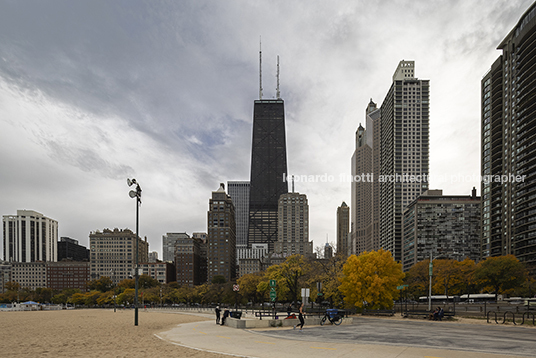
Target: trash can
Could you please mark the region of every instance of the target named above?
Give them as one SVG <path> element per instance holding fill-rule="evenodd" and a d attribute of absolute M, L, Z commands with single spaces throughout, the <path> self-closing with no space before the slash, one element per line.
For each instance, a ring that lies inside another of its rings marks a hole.
<path fill-rule="evenodd" d="M 240 311 L 234 311 L 230 312 L 230 317 L 233 318 L 237 319 L 241 319 L 242 312 Z"/>

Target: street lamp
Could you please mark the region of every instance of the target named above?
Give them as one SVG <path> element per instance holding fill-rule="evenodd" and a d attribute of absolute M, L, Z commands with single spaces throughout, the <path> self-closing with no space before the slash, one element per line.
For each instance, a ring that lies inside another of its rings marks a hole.
<path fill-rule="evenodd" d="M 112 285 L 114 285 L 114 290 L 113 294 L 114 302 L 114 314 L 116 311 L 116 286 L 114 282 L 115 276 L 115 272 L 112 268 L 110 271 L 110 272 L 112 280 Z"/>
<path fill-rule="evenodd" d="M 433 266 L 433 260 L 443 256 L 443 255 L 436 256 L 435 258 L 432 258 L 432 252 L 430 252 L 429 272 L 429 285 L 428 306 L 428 310 L 431 311 L 431 300 L 432 286 Z"/>
<path fill-rule="evenodd" d="M 135 303 L 134 301 L 135 309 L 135 321 L 134 323 L 136 327 L 138 324 L 138 285 L 139 281 L 138 266 L 138 250 L 139 242 L 138 244 L 139 215 L 139 207 L 141 204 L 141 193 L 142 191 L 140 186 L 135 179 L 127 179 L 127 183 L 129 187 L 135 185 L 137 189 L 129 191 L 129 196 L 132 198 L 136 198 L 136 239 L 135 270 Z"/>

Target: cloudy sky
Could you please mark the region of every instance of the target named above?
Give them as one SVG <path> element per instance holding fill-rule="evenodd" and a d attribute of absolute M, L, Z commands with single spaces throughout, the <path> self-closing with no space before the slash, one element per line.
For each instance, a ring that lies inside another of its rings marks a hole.
<path fill-rule="evenodd" d="M 355 148 L 354 135 L 359 123 L 364 123 L 364 109 L 371 98 L 380 105 L 389 88 L 399 60 L 416 60 L 416 77 L 431 80 L 430 173 L 439 179 L 431 181 L 431 188 L 442 188 L 446 194 L 469 194 L 478 181 L 450 180 L 450 175 L 478 176 L 480 167 L 480 80 L 500 53 L 495 49 L 531 4 L 532 0 L 416 1 L 312 1 L 36 1 L 0 0 L 0 215 L 13 215 L 20 209 L 35 210 L 59 222 L 59 236 L 69 236 L 87 245 L 89 232 L 106 228 L 135 228 L 135 201 L 128 196 L 127 178 L 137 178 L 143 190 L 140 218 L 140 235 L 149 237 L 150 251 L 160 251 L 163 233 L 206 231 L 206 213 L 211 192 L 229 180 L 249 180 L 253 102 L 259 95 L 259 39 L 262 35 L 264 98 L 275 97 L 277 54 L 281 64 L 281 96 L 285 100 L 289 173 L 301 175 L 334 175 L 332 183 L 296 183 L 296 191 L 307 194 L 310 206 L 310 234 L 315 246 L 335 240 L 336 208 L 344 201 L 350 204 L 350 184 L 337 180 L 340 174 L 350 174 L 350 159 Z"/>

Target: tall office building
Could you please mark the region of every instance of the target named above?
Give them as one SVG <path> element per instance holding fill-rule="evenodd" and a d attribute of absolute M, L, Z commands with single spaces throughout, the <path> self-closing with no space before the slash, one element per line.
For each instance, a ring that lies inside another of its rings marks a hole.
<path fill-rule="evenodd" d="M 17 215 L 9 215 L 3 216 L 3 236 L 4 260 L 10 262 L 24 262 L 49 261 L 56 262 L 58 251 L 58 222 L 43 215 L 35 211 L 27 210 L 17 210 Z"/>
<path fill-rule="evenodd" d="M 352 181 L 351 186 L 351 230 L 348 254 L 359 254 L 365 251 L 379 250 L 379 204 L 380 192 L 378 179 L 380 172 L 380 110 L 371 99 L 366 109 L 366 130 L 360 124 L 356 132 L 356 148 L 351 160 Z"/>
<path fill-rule="evenodd" d="M 181 285 L 193 287 L 193 286 L 202 284 L 206 282 L 207 278 L 202 276 L 201 265 L 203 257 L 202 256 L 201 247 L 203 243 L 201 239 L 193 238 L 184 238 L 178 240 L 175 245 L 176 250 L 175 257 L 176 281 Z"/>
<path fill-rule="evenodd" d="M 473 190 L 471 195 L 443 195 L 441 190 L 428 190 L 412 202 L 406 209 L 404 214 L 403 271 L 408 271 L 414 264 L 429 259 L 430 255 L 444 259 L 452 259 L 460 261 L 466 258 L 478 261 L 480 256 L 480 197 L 476 197 L 476 189 Z"/>
<path fill-rule="evenodd" d="M 342 253 L 347 256 L 350 254 L 349 238 L 350 220 L 349 213 L 350 215 L 350 209 L 345 202 L 342 202 L 341 206 L 337 208 L 337 252 Z"/>
<path fill-rule="evenodd" d="M 278 240 L 274 246 L 274 252 L 288 256 L 296 254 L 300 254 L 306 256 L 311 256 L 313 252 L 313 243 L 309 241 L 309 217 L 307 195 L 293 192 L 281 195 L 279 199 L 278 216 Z"/>
<path fill-rule="evenodd" d="M 286 178 L 287 172 L 286 140 L 285 129 L 284 101 L 280 98 L 279 81 L 279 56 L 277 62 L 277 85 L 275 99 L 264 100 L 262 93 L 262 54 L 260 51 L 260 67 L 259 100 L 255 100 L 254 105 L 250 184 L 249 209 L 248 240 L 249 248 L 253 244 L 267 244 L 271 253 L 278 236 L 278 203 L 281 195 L 289 192 Z"/>
<path fill-rule="evenodd" d="M 414 61 L 407 61 L 401 60 L 393 76 L 393 82 L 381 106 L 380 163 L 380 174 L 384 180 L 380 180 L 380 238 L 379 246 L 390 251 L 396 261 L 402 261 L 402 218 L 405 207 L 418 197 L 422 193 L 428 189 L 429 159 L 429 80 L 421 80 L 416 78 L 414 74 Z"/>
<path fill-rule="evenodd" d="M 227 183 L 228 193 L 232 200 L 235 207 L 236 227 L 236 234 L 237 250 L 246 249 L 248 246 L 247 237 L 248 239 L 249 210 L 249 205 L 250 185 L 249 181 L 228 181 Z"/>
<path fill-rule="evenodd" d="M 89 250 L 85 246 L 79 245 L 78 241 L 68 237 L 61 237 L 58 243 L 58 261 L 65 259 L 76 261 L 89 261 Z"/>
<path fill-rule="evenodd" d="M 536 271 L 536 194 L 536 129 L 536 86 L 534 80 L 536 73 L 536 2 L 523 15 L 519 21 L 497 48 L 503 52 L 493 64 L 482 80 L 481 85 L 481 122 L 482 133 L 481 164 L 483 179 L 481 187 L 482 199 L 482 214 L 481 251 L 482 258 L 512 254 Z"/>
<path fill-rule="evenodd" d="M 102 232 L 98 230 L 90 233 L 89 237 L 90 245 L 90 261 L 91 267 L 90 276 L 92 280 L 97 279 L 103 276 L 111 277 L 112 281 L 116 284 L 132 275 L 135 267 L 136 259 L 136 234 L 128 229 L 124 229 L 120 230 L 116 228 L 114 230 L 104 229 Z M 148 251 L 149 245 L 146 238 L 143 240 L 138 237 L 138 263 L 146 263 L 148 260 Z"/>
<path fill-rule="evenodd" d="M 287 172 L 284 107 L 284 101 L 280 99 L 264 100 L 255 100 L 254 112 L 251 170 L 248 239 L 248 245 L 256 243 L 268 243 L 270 253 L 274 248 L 274 244 L 277 240 L 278 230 L 277 221 L 279 196 L 288 193 L 288 187 L 285 178 Z"/>
<path fill-rule="evenodd" d="M 168 233 L 162 236 L 162 240 L 163 260 L 165 262 L 174 262 L 175 260 L 176 243 L 183 239 L 188 239 L 191 237 L 187 233 Z"/>
<path fill-rule="evenodd" d="M 222 182 L 218 190 L 212 192 L 212 197 L 209 201 L 209 209 L 207 215 L 207 226 L 208 230 L 207 239 L 208 283 L 211 282 L 215 276 L 223 276 L 227 282 L 231 282 L 235 281 L 236 275 L 236 230 L 234 205 L 231 198 L 225 191 L 224 185 Z"/>

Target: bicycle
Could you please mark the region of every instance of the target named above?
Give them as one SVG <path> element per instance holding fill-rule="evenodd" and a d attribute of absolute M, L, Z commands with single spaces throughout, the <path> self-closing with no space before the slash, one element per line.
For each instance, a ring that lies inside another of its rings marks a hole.
<path fill-rule="evenodd" d="M 323 318 L 321 320 L 319 324 L 323 326 L 325 322 L 329 320 L 330 324 L 340 325 L 342 322 L 342 317 L 338 314 L 338 310 L 336 309 L 327 309 L 325 314 Z"/>

